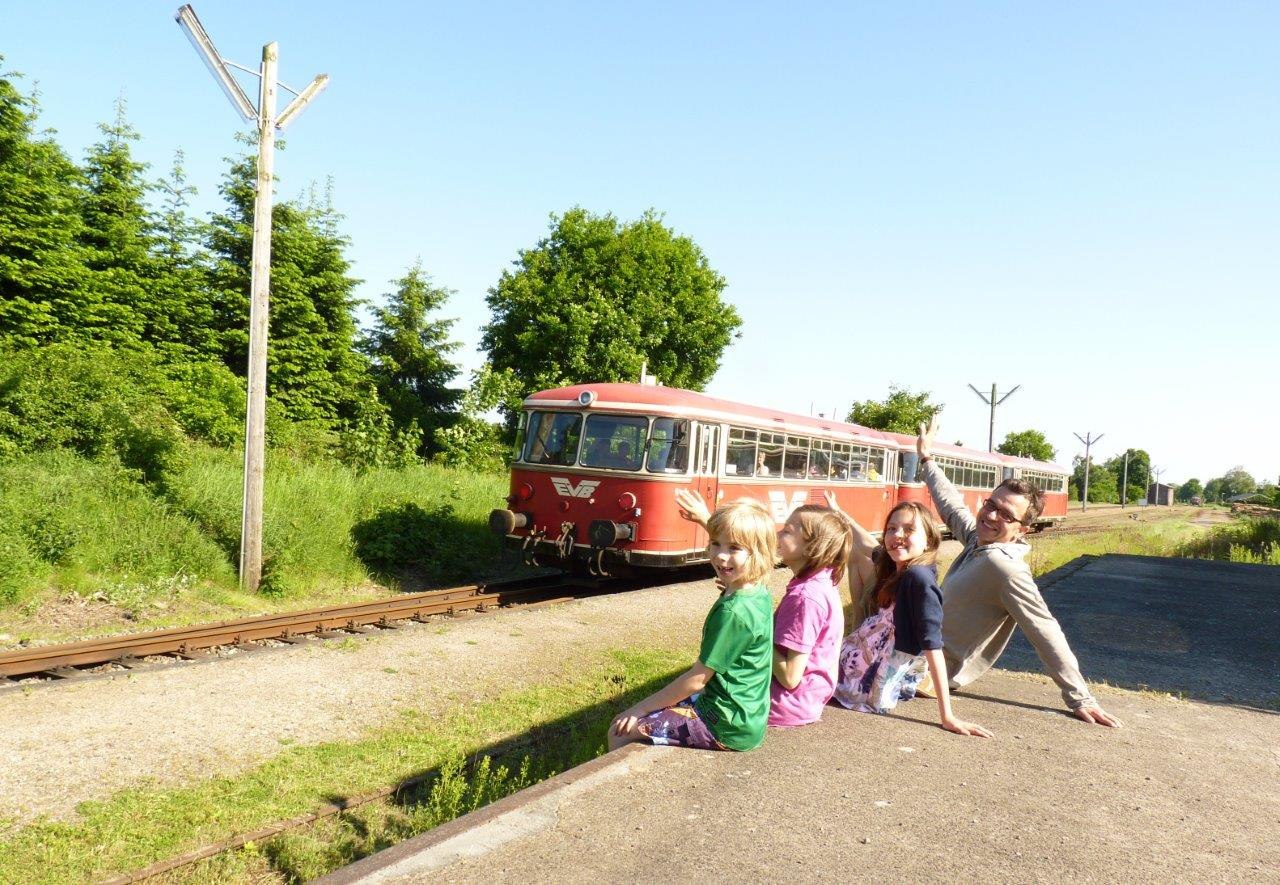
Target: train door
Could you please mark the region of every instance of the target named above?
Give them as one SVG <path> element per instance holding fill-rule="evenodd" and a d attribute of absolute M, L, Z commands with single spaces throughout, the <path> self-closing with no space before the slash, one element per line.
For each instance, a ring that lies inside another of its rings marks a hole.
<path fill-rule="evenodd" d="M 698 428 L 697 458 L 695 465 L 694 487 L 702 496 L 708 507 L 713 510 L 719 503 L 717 499 L 718 487 L 718 466 L 720 446 L 720 426 L 699 423 Z"/>

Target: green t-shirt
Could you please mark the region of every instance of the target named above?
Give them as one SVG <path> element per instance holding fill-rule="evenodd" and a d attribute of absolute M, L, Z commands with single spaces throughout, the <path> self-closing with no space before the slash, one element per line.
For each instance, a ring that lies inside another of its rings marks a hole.
<path fill-rule="evenodd" d="M 695 708 L 715 738 L 731 750 L 748 750 L 759 746 L 764 739 L 769 710 L 773 636 L 772 595 L 763 585 L 753 585 L 721 597 L 713 604 L 704 624 L 699 655 L 700 662 L 715 673 L 695 702 Z"/>

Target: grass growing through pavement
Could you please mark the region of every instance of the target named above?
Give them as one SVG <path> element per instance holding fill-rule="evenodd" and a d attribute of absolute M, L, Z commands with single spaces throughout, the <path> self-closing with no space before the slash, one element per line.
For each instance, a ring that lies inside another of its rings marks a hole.
<path fill-rule="evenodd" d="M 207 861 L 165 879 L 180 882 L 304 881 L 430 828 L 545 777 L 592 758 L 604 750 L 605 728 L 612 716 L 688 665 L 693 648 L 617 650 L 571 678 L 506 694 L 480 704 L 459 703 L 453 716 L 431 719 L 407 709 L 400 724 L 378 730 L 357 741 L 290 748 L 253 770 L 234 776 L 214 778 L 175 789 L 129 789 L 106 800 L 83 803 L 80 820 L 68 823 L 41 821 L 11 832 L 0 846 L 0 882 L 59 883 L 97 880 L 143 867 L 178 854 L 308 812 L 336 797 L 353 797 L 427 772 L 431 780 L 390 803 L 373 803 L 335 820 Z"/>

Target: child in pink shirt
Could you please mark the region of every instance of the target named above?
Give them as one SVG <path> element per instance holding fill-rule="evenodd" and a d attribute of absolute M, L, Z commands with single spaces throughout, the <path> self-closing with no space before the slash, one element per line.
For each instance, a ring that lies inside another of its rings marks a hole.
<path fill-rule="evenodd" d="M 843 609 L 838 589 L 853 546 L 852 530 L 842 514 L 825 507 L 808 505 L 795 509 L 778 534 L 778 550 L 781 561 L 795 573 L 774 615 L 774 657 L 769 726 L 792 727 L 816 722 L 835 691 L 844 624 Z"/>

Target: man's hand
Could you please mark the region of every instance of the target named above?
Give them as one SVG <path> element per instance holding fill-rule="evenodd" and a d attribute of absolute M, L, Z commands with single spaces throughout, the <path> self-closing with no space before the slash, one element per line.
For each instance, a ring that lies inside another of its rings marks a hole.
<path fill-rule="evenodd" d="M 1086 722 L 1117 728 L 1123 728 L 1122 722 L 1117 718 L 1105 712 L 1100 706 L 1093 705 L 1091 706 L 1083 706 L 1073 711 L 1076 716 Z"/>
<path fill-rule="evenodd" d="M 927 423 L 923 422 L 919 423 L 919 434 L 917 440 L 917 451 L 920 458 L 924 459 L 931 456 L 933 442 L 938 430 L 936 415 L 930 417 Z"/>
<path fill-rule="evenodd" d="M 684 519 L 698 523 L 705 528 L 710 517 L 711 513 L 704 500 L 698 492 L 681 488 L 677 488 L 675 492 L 675 500 L 679 509 L 680 516 Z"/>

